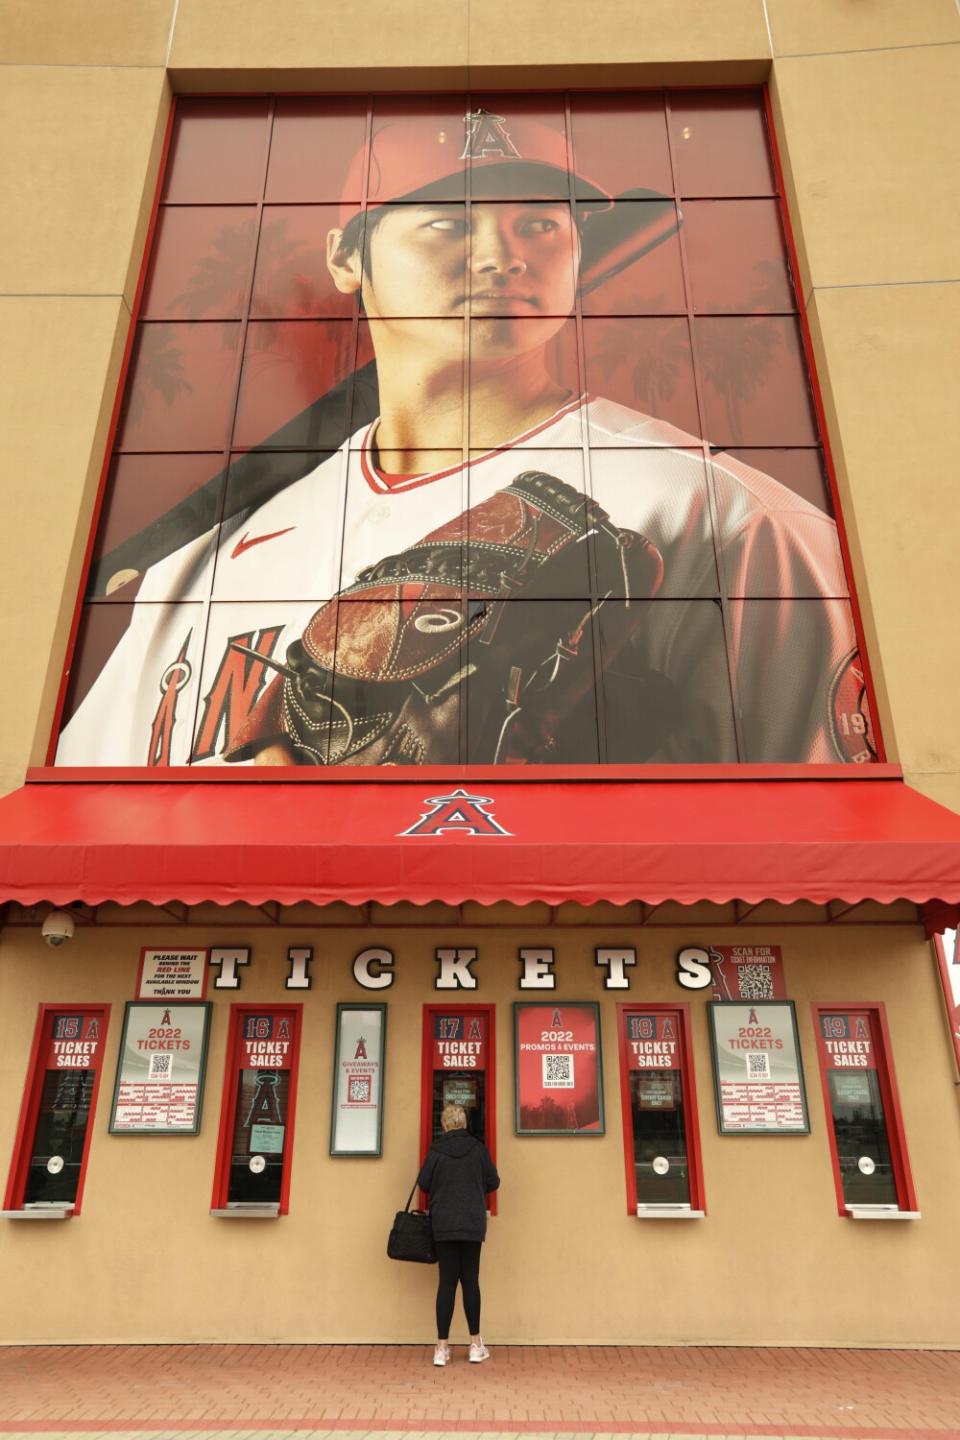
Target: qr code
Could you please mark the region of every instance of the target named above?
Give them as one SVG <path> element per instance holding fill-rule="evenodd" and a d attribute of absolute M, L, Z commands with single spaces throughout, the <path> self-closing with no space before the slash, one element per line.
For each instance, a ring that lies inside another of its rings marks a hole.
<path fill-rule="evenodd" d="M 746 964 L 737 967 L 737 982 L 740 999 L 748 1000 L 774 999 L 773 977 L 772 968 L 761 964 Z"/>
<path fill-rule="evenodd" d="M 348 1102 L 353 1103 L 369 1103 L 371 1096 L 371 1085 L 369 1076 L 363 1075 L 361 1076 L 350 1076 L 348 1086 Z"/>
<path fill-rule="evenodd" d="M 544 1089 L 574 1088 L 574 1058 L 572 1054 L 563 1054 L 547 1053 L 542 1055 L 542 1085 Z"/>
<path fill-rule="evenodd" d="M 749 1080 L 770 1080 L 770 1059 L 767 1053 L 748 1053 L 746 1057 L 747 1065 L 747 1075 Z"/>
<path fill-rule="evenodd" d="M 171 1054 L 151 1054 L 149 1063 L 148 1080 L 166 1080 L 171 1078 L 172 1070 L 172 1058 Z"/>

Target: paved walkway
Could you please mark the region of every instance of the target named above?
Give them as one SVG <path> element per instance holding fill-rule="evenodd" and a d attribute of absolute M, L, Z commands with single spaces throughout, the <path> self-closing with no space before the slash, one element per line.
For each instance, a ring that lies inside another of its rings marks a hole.
<path fill-rule="evenodd" d="M 838 1437 L 844 1440 L 960 1440 L 960 1353 L 732 1348 L 503 1347 L 483 1366 L 468 1366 L 460 1346 L 448 1368 L 434 1369 L 430 1350 L 413 1346 L 157 1346 L 19 1347 L 0 1349 L 0 1435 L 29 1437 L 148 1437 L 152 1440 L 287 1440 L 403 1440 L 413 1432 L 427 1440 L 519 1440 L 525 1436 L 606 1440 L 679 1436 Z"/>

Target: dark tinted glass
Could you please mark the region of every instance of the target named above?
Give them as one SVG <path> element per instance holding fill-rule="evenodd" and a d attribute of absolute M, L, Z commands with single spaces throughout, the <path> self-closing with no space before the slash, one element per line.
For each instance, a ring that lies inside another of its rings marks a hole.
<path fill-rule="evenodd" d="M 73 1203 L 76 1199 L 95 1076 L 94 1070 L 63 1069 L 46 1071 L 43 1083 L 36 1131 L 31 1154 L 24 1203 L 53 1202 Z"/>
<path fill-rule="evenodd" d="M 250 1202 L 277 1203 L 281 1197 L 290 1079 L 289 1071 L 249 1069 L 240 1072 L 233 1123 L 228 1194 L 228 1202 Z"/>
<path fill-rule="evenodd" d="M 681 1077 L 678 1071 L 650 1071 L 630 1075 L 631 1116 L 637 1195 L 638 1202 L 689 1203 L 690 1192 Z"/>
<path fill-rule="evenodd" d="M 287 661 L 325 606 L 362 584 L 369 611 L 332 609 L 333 634 L 296 763 L 561 762 L 854 761 L 876 757 L 846 575 L 830 499 L 760 90 L 181 98 L 102 507 L 65 712 L 63 763 L 133 765 L 235 760 L 230 739 L 279 690 Z M 415 666 L 385 675 L 382 646 L 399 638 L 404 605 L 414 621 L 445 612 L 458 629 L 434 629 Z M 253 738 L 242 759 L 271 758 Z"/>
<path fill-rule="evenodd" d="M 831 1115 L 836 1141 L 845 1203 L 898 1203 L 883 1105 L 877 1072 L 873 1070 L 852 1070 L 844 1073 L 832 1071 L 828 1074 Z"/>

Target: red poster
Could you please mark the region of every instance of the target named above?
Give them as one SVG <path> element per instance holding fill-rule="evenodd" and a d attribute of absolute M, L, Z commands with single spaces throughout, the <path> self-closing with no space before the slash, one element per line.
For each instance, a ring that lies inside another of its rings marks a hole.
<path fill-rule="evenodd" d="M 819 1017 L 818 1045 L 823 1070 L 877 1070 L 877 1062 L 869 1015 L 864 1012 L 822 1012 Z"/>
<path fill-rule="evenodd" d="M 70 1068 L 87 1070 L 96 1068 L 102 1036 L 103 1020 L 101 1015 L 57 1013 L 50 1017 L 43 1068 L 49 1070 Z"/>
<path fill-rule="evenodd" d="M 487 1015 L 442 1013 L 434 1015 L 433 1026 L 433 1070 L 475 1068 L 483 1071 L 486 1067 L 487 1031 Z"/>
<path fill-rule="evenodd" d="M 786 991 L 781 947 L 771 945 L 739 945 L 728 946 L 709 946 L 709 952 L 713 974 L 713 1000 L 766 1001 L 786 998 Z"/>
<path fill-rule="evenodd" d="M 293 1026 L 291 1017 L 286 1014 L 249 1015 L 243 1017 L 240 1043 L 241 1069 L 277 1070 L 290 1068 L 292 1048 Z"/>
<path fill-rule="evenodd" d="M 669 1014 L 631 1014 L 625 1017 L 625 1032 L 628 1069 L 633 1071 L 666 1070 L 680 1070 L 678 1025 L 676 1016 Z"/>
<path fill-rule="evenodd" d="M 589 1002 L 540 1004 L 518 1002 L 515 1006 L 516 1072 L 516 1126 L 518 1134 L 603 1134 L 604 1126 L 598 1006 Z"/>

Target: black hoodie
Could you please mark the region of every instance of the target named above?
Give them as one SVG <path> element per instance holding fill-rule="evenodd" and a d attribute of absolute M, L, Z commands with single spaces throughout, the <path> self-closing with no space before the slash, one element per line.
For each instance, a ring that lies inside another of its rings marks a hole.
<path fill-rule="evenodd" d="M 432 1144 L 419 1174 L 418 1184 L 428 1195 L 434 1239 L 440 1241 L 483 1241 L 486 1231 L 486 1194 L 499 1188 L 500 1180 L 486 1146 L 463 1129 L 447 1131 Z"/>

